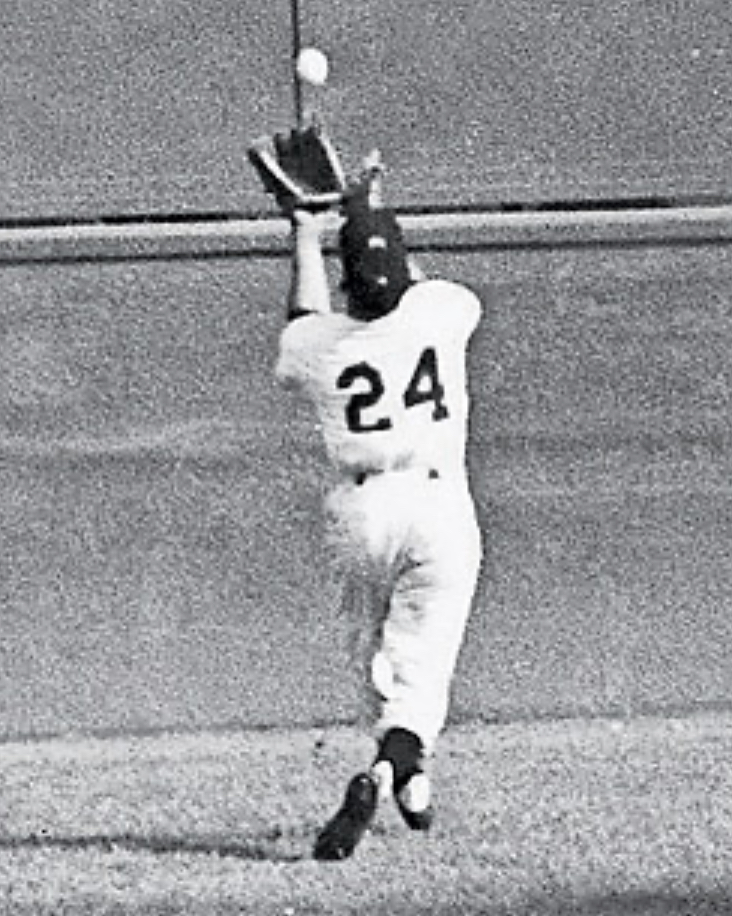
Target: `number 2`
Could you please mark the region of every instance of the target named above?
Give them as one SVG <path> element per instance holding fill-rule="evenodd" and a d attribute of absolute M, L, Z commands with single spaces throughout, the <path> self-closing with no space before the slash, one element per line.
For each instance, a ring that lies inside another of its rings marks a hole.
<path fill-rule="evenodd" d="M 352 395 L 347 404 L 345 410 L 348 429 L 353 432 L 366 432 L 384 430 L 391 428 L 393 422 L 387 417 L 383 417 L 369 424 L 365 423 L 362 418 L 362 411 L 376 404 L 385 392 L 385 388 L 380 373 L 376 369 L 364 361 L 346 368 L 338 378 L 336 384 L 339 389 L 348 389 L 359 379 L 365 380 L 369 386 L 369 390 Z"/>
<path fill-rule="evenodd" d="M 364 380 L 368 386 L 367 390 L 352 395 L 345 407 L 346 423 L 349 431 L 357 433 L 386 430 L 391 428 L 393 424 L 389 417 L 381 417 L 368 423 L 364 420 L 363 413 L 366 409 L 375 406 L 385 393 L 385 386 L 381 375 L 378 370 L 367 362 L 362 362 L 350 366 L 343 370 L 336 382 L 337 387 L 342 390 L 349 389 L 357 380 Z M 439 378 L 437 354 L 434 348 L 428 347 L 422 352 L 410 381 L 403 395 L 403 403 L 407 409 L 427 402 L 433 402 L 432 420 L 437 421 L 445 419 L 450 415 L 444 402 L 445 390 Z"/>

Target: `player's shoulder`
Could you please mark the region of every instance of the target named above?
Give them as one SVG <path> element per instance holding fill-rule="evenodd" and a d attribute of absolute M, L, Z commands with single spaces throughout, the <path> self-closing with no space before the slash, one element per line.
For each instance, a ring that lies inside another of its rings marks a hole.
<path fill-rule="evenodd" d="M 456 324 L 474 327 L 479 320 L 482 308 L 478 296 L 468 287 L 453 281 L 438 279 L 428 279 L 418 282 L 409 288 L 400 302 L 399 309 L 404 314 L 413 314 L 417 320 L 427 319 L 442 324 Z"/>
<path fill-rule="evenodd" d="M 311 312 L 299 316 L 291 320 L 286 326 L 282 332 L 280 340 L 282 348 L 316 348 L 336 340 L 348 333 L 354 321 L 342 313 L 321 313 Z"/>
<path fill-rule="evenodd" d="M 450 301 L 459 302 L 479 301 L 475 293 L 465 285 L 450 280 L 435 278 L 428 278 L 415 283 L 408 289 L 403 298 L 403 303 L 409 301 L 419 302 L 436 300 L 442 302 Z"/>

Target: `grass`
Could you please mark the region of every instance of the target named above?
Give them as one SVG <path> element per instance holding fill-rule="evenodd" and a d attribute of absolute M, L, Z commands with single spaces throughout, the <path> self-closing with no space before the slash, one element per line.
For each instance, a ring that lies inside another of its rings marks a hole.
<path fill-rule="evenodd" d="M 309 854 L 317 828 L 338 803 L 345 780 L 371 756 L 371 742 L 353 729 L 179 734 L 103 739 L 82 738 L 1 745 L 0 905 L 6 914 L 137 914 L 264 914 L 488 914 L 494 916 L 645 914 L 649 916 L 698 916 L 732 911 L 732 865 L 726 852 L 732 829 L 732 715 L 708 715 L 677 719 L 595 720 L 454 727 L 445 734 L 435 772 L 440 817 L 436 830 L 428 837 L 410 835 L 391 807 L 383 808 L 374 829 L 350 862 L 314 863 Z"/>

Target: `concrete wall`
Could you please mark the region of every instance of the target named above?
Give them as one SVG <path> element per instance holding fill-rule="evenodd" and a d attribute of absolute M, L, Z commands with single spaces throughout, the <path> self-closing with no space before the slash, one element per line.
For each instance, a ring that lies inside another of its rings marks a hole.
<path fill-rule="evenodd" d="M 348 633 L 338 614 L 338 587 L 324 568 L 318 532 L 323 459 L 304 410 L 279 391 L 270 375 L 287 279 L 282 226 L 267 258 L 222 251 L 211 257 L 85 259 L 6 263 L 0 270 L 0 504 L 4 507 L 0 529 L 0 734 L 253 724 L 289 724 L 352 718 L 359 711 L 359 694 L 345 655 Z M 410 222 L 409 233 L 427 269 L 474 285 L 485 304 L 485 317 L 470 355 L 475 414 L 469 461 L 486 539 L 486 565 L 456 684 L 454 716 L 480 717 L 633 712 L 727 703 L 731 684 L 726 650 L 732 626 L 727 610 L 732 592 L 730 402 L 732 395 L 732 218 L 717 210 L 706 222 L 687 213 L 631 220 L 605 214 L 580 221 L 496 217 L 475 227 Z"/>
<path fill-rule="evenodd" d="M 354 717 L 360 698 L 344 655 L 347 633 L 337 614 L 338 588 L 323 568 L 318 525 L 323 460 L 303 411 L 276 389 L 270 373 L 286 284 L 287 237 L 242 155 L 251 138 L 292 124 L 290 5 L 208 0 L 25 1 L 6 4 L 0 36 L 0 154 L 0 737 L 56 732 L 245 724 L 288 724 Z M 317 102 L 351 168 L 374 142 L 385 151 L 395 204 L 424 215 L 406 219 L 407 233 L 429 269 L 475 285 L 487 314 L 470 357 L 476 408 L 470 459 L 487 545 L 486 566 L 456 685 L 454 715 L 484 717 L 627 711 L 726 703 L 729 571 L 730 212 L 723 208 L 618 211 L 618 203 L 708 203 L 728 198 L 731 117 L 728 5 L 720 0 L 667 7 L 641 2 L 381 0 L 353 3 L 316 0 L 303 5 L 302 39 L 330 53 L 333 79 Z M 490 210 L 538 210 L 492 218 Z"/>
<path fill-rule="evenodd" d="M 564 0 L 368 0 L 310 0 L 302 5 L 302 40 L 322 46 L 332 58 L 332 80 L 317 101 L 351 168 L 376 143 L 390 164 L 397 201 L 418 208 L 471 207 L 599 198 L 726 196 L 732 163 L 728 141 L 732 123 L 729 5 L 723 0 L 666 4 L 632 0 L 608 0 L 601 4 Z M 268 208 L 242 155 L 252 138 L 293 123 L 290 60 L 292 39 L 289 0 L 263 4 L 236 0 L 105 0 L 27 0 L 5 3 L 0 37 L 1 129 L 0 221 L 137 214 L 241 213 Z"/>

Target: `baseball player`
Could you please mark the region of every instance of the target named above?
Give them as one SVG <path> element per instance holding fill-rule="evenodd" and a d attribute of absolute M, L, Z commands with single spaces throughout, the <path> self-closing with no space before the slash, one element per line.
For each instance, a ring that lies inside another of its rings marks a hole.
<path fill-rule="evenodd" d="M 344 302 L 334 310 L 321 246 L 324 218 L 306 209 L 291 208 L 294 251 L 288 323 L 281 336 L 276 373 L 282 382 L 298 388 L 313 405 L 338 482 L 325 501 L 328 535 L 346 580 L 344 610 L 359 642 L 358 657 L 373 704 L 376 751 L 370 766 L 350 781 L 341 806 L 319 834 L 313 854 L 320 860 L 349 858 L 373 821 L 380 801 L 392 796 L 407 826 L 416 831 L 428 830 L 434 818 L 428 765 L 447 716 L 451 681 L 471 606 L 481 559 L 481 540 L 465 469 L 467 417 L 466 350 L 482 311 L 477 297 L 462 285 L 423 277 L 409 260 L 397 219 L 383 203 L 380 162 L 368 160 L 365 180 L 342 200 L 344 220 L 339 236 Z"/>

